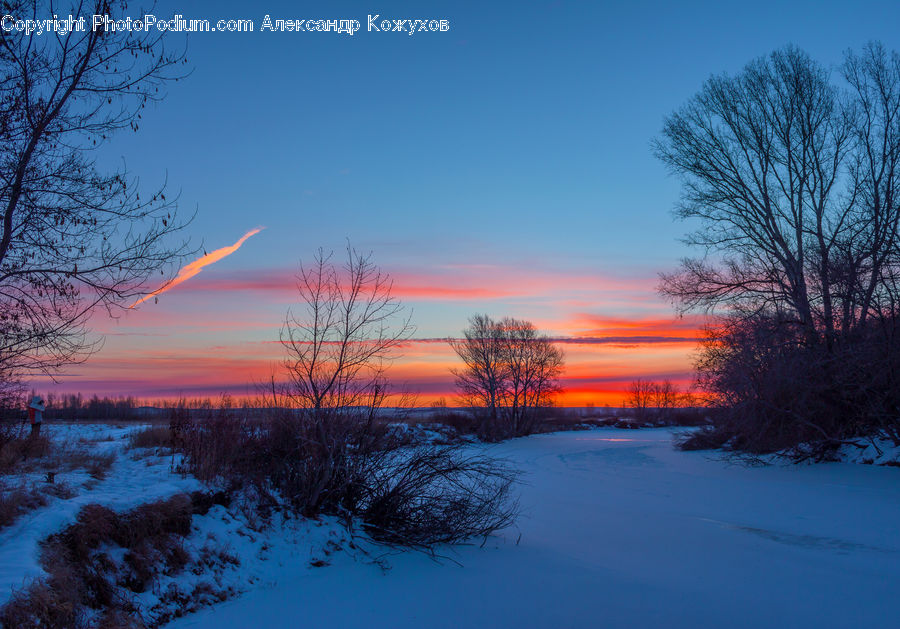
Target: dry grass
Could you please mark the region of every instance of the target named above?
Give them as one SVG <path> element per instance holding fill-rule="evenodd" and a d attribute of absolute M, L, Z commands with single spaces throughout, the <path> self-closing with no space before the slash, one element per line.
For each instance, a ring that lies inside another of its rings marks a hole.
<path fill-rule="evenodd" d="M 142 617 L 142 610 L 133 605 L 131 594 L 145 591 L 159 574 L 176 574 L 184 570 L 192 559 L 183 546 L 183 539 L 190 534 L 193 514 L 206 512 L 218 498 L 199 493 L 190 496 L 183 494 L 141 506 L 123 513 L 117 513 L 105 506 L 94 504 L 83 507 L 73 524 L 42 541 L 40 561 L 47 576 L 14 593 L 8 603 L 0 607 L 0 627 L 63 627 L 77 629 L 84 627 L 145 627 L 157 624 Z M 110 552 L 117 548 L 124 549 L 124 553 Z"/>
<path fill-rule="evenodd" d="M 45 482 L 29 486 L 23 483 L 13 487 L 5 487 L 0 483 L 0 529 L 11 525 L 21 516 L 31 511 L 47 505 L 49 497 L 63 499 L 68 499 L 76 495 L 68 484 L 60 482 Z"/>
<path fill-rule="evenodd" d="M 128 448 L 171 448 L 173 445 L 172 431 L 168 425 L 154 425 L 138 431 L 133 432 L 129 437 Z"/>
<path fill-rule="evenodd" d="M 83 444 L 55 441 L 43 435 L 35 438 L 29 436 L 12 439 L 0 446 L 0 475 L 25 473 L 54 474 L 79 470 L 85 470 L 94 480 L 102 480 L 116 459 L 115 452 L 94 452 Z"/>
<path fill-rule="evenodd" d="M 315 415 L 289 415 L 250 420 L 223 412 L 180 428 L 187 468 L 198 478 L 232 488 L 254 488 L 263 505 L 278 504 L 310 518 L 324 513 L 359 519 L 375 538 L 391 544 L 425 548 L 484 535 L 508 525 L 515 516 L 516 506 L 510 491 L 516 473 L 503 461 L 488 457 L 470 456 L 458 447 L 412 447 L 387 426 L 348 414 L 316 419 Z"/>
<path fill-rule="evenodd" d="M 23 467 L 30 461 L 45 459 L 54 451 L 54 443 L 47 436 L 41 436 L 34 438 L 21 436 L 6 441 L 0 447 L 0 474 L 14 472 Z"/>
<path fill-rule="evenodd" d="M 24 486 L 5 490 L 0 488 L 0 529 L 10 525 L 19 517 L 23 514 L 46 505 L 47 499 L 44 493 L 32 488 L 25 488 Z"/>

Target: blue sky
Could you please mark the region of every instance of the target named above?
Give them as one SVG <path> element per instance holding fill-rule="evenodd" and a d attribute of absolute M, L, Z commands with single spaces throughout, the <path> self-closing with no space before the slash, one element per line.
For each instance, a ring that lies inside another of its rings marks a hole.
<path fill-rule="evenodd" d="M 256 225 L 267 227 L 234 254 L 202 272 L 206 280 L 273 277 L 290 271 L 318 247 L 341 248 L 348 237 L 356 247 L 373 251 L 377 262 L 400 277 L 415 275 L 416 281 L 495 290 L 498 283 L 517 289 L 482 299 L 409 297 L 421 337 L 456 334 L 473 311 L 531 317 L 557 334 L 585 331 L 575 323 L 587 317 L 642 320 L 674 316 L 652 289 L 656 272 L 672 269 L 687 252 L 678 240 L 687 228 L 670 219 L 679 185 L 652 156 L 650 146 L 666 115 L 686 101 L 712 73 L 736 72 L 751 59 L 793 42 L 827 65 L 839 63 L 843 50 L 880 38 L 889 48 L 899 48 L 900 3 L 891 2 L 836 3 L 618 2 L 397 2 L 261 3 L 161 1 L 153 12 L 160 17 L 253 19 L 258 30 L 264 18 L 359 19 L 364 29 L 353 37 L 332 33 L 198 33 L 187 36 L 190 77 L 170 87 L 166 100 L 146 112 L 140 132 L 121 135 L 103 149 L 103 160 L 125 161 L 149 186 L 167 177 L 184 210 L 199 212 L 188 233 L 209 250 L 230 244 Z M 197 352 L 198 365 L 211 348 L 273 339 L 288 299 L 256 290 L 214 291 L 191 279 L 136 315 L 97 326 L 116 333 L 90 364 L 76 368 L 61 388 L 103 387 L 112 358 L 168 349 Z M 384 18 L 448 19 L 449 32 L 365 33 L 366 16 L 377 13 Z M 690 349 L 685 347 L 655 372 L 638 357 L 600 366 L 597 371 L 688 376 Z M 137 377 L 112 390 L 150 394 Z M 578 279 L 598 277 L 599 288 Z"/>

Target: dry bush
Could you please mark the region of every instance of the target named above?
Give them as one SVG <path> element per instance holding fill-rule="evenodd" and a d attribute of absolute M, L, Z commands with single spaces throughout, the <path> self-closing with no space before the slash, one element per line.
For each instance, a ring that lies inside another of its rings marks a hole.
<path fill-rule="evenodd" d="M 44 629 L 50 627 L 56 628 L 79 629 L 86 626 L 86 617 L 83 607 L 71 604 L 71 598 L 68 592 L 58 589 L 48 580 L 38 580 L 27 587 L 14 592 L 9 600 L 0 609 L 0 626 L 9 629 Z"/>
<path fill-rule="evenodd" d="M 694 431 L 681 433 L 675 437 L 675 444 L 679 449 L 687 451 L 706 450 L 722 448 L 727 444 L 732 436 L 728 433 L 715 426 L 706 426 Z"/>
<path fill-rule="evenodd" d="M 23 431 L 24 425 L 22 422 L 18 422 L 6 420 L 0 420 L 0 452 L 11 442 L 19 440 L 23 436 L 24 430 Z"/>
<path fill-rule="evenodd" d="M 113 452 L 106 454 L 90 454 L 83 467 L 94 480 L 103 480 L 117 457 Z"/>
<path fill-rule="evenodd" d="M 517 512 L 517 505 L 510 495 L 517 473 L 510 467 L 491 457 L 468 454 L 457 446 L 436 448 L 417 448 L 410 451 L 395 451 L 381 461 L 373 475 L 366 479 L 359 514 L 367 531 L 375 540 L 399 546 L 431 548 L 438 544 L 461 542 L 474 537 L 486 536 L 513 523 Z"/>
<path fill-rule="evenodd" d="M 37 437 L 21 436 L 9 440 L 0 446 L 0 473 L 8 473 L 21 465 L 24 461 L 47 458 L 53 451 L 53 443 L 46 435 Z"/>
<path fill-rule="evenodd" d="M 712 429 L 698 432 L 683 441 L 682 448 L 724 447 L 752 454 L 762 454 L 791 450 L 800 458 L 827 459 L 841 442 L 868 434 L 889 433 L 891 427 L 899 425 L 896 408 L 900 408 L 900 357 L 897 345 L 900 334 L 900 318 L 881 321 L 830 348 L 804 339 L 792 323 L 777 317 L 759 316 L 749 320 L 724 320 L 718 328 L 709 330 L 697 361 L 701 387 L 713 394 Z"/>
<path fill-rule="evenodd" d="M 374 423 L 362 425 L 354 419 L 334 417 L 328 422 L 316 422 L 302 416 L 288 413 L 275 413 L 267 419 L 249 420 L 221 409 L 202 420 L 194 422 L 184 432 L 184 452 L 188 469 L 201 480 L 216 482 L 230 488 L 253 486 L 259 496 L 265 496 L 275 489 L 290 508 L 305 515 L 341 511 L 348 496 L 353 494 L 371 458 L 369 453 L 396 447 L 397 440 L 384 425 Z"/>
<path fill-rule="evenodd" d="M 507 525 L 515 514 L 515 505 L 509 494 L 514 472 L 500 460 L 468 454 L 456 447 L 422 448 L 408 445 L 385 425 L 350 414 L 334 414 L 325 422 L 303 413 L 275 412 L 267 419 L 247 420 L 238 415 L 218 412 L 185 428 L 184 451 L 187 468 L 203 480 L 216 482 L 227 488 L 254 488 L 264 507 L 282 504 L 306 517 L 327 514 L 360 519 L 375 538 L 392 543 L 421 547 L 483 535 Z"/>
<path fill-rule="evenodd" d="M 439 424 L 453 428 L 459 435 L 475 434 L 477 426 L 477 421 L 475 417 L 472 413 L 461 410 L 441 409 L 431 413 L 428 417 L 428 422 Z"/>
<path fill-rule="evenodd" d="M 0 627 L 144 627 L 145 623 L 128 594 L 142 592 L 160 573 L 173 574 L 182 571 L 190 559 L 182 544 L 183 538 L 190 534 L 193 514 L 206 512 L 212 504 L 221 504 L 221 497 L 196 492 L 190 496 L 182 494 L 144 505 L 123 513 L 117 513 L 102 505 L 92 504 L 82 508 L 73 524 L 42 541 L 40 562 L 47 576 L 14 593 L 9 602 L 0 608 Z M 121 561 L 117 561 L 110 550 L 124 548 Z"/>
<path fill-rule="evenodd" d="M 128 448 L 170 448 L 173 444 L 173 432 L 171 426 L 161 425 L 159 426 L 152 426 L 134 432 L 129 435 Z"/>
<path fill-rule="evenodd" d="M 57 473 L 65 471 L 84 470 L 95 480 L 102 480 L 116 459 L 114 452 L 102 453 L 94 452 L 81 445 L 55 441 L 45 434 L 37 437 L 25 436 L 7 441 L 0 449 L 0 473 L 23 472 Z"/>
<path fill-rule="evenodd" d="M 47 499 L 43 493 L 33 488 L 28 489 L 23 486 L 10 489 L 6 489 L 0 488 L 0 529 L 10 525 L 20 516 L 27 512 L 41 507 L 47 505 Z"/>
<path fill-rule="evenodd" d="M 69 447 L 65 445 L 51 445 L 51 454 L 40 462 L 40 470 L 54 472 L 84 470 L 95 480 L 102 480 L 117 458 L 115 452 L 98 453 L 79 447 Z"/>

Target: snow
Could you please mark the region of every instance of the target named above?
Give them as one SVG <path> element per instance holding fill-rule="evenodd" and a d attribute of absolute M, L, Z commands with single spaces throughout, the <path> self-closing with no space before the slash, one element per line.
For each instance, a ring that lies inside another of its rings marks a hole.
<path fill-rule="evenodd" d="M 867 464 L 900 466 L 900 445 L 895 444 L 892 440 L 885 437 L 873 437 L 856 439 L 842 446 L 838 454 L 839 460 L 850 462 Z"/>
<path fill-rule="evenodd" d="M 162 617 L 179 616 L 186 611 L 177 601 L 187 601 L 187 611 L 215 603 L 224 598 L 229 598 L 254 587 L 275 587 L 274 576 L 287 568 L 295 571 L 299 565 L 313 568 L 312 563 L 328 565 L 331 555 L 339 549 L 354 553 L 348 531 L 333 518 L 310 520 L 299 518 L 283 518 L 276 514 L 277 525 L 260 530 L 253 518 L 234 504 L 230 509 L 215 505 L 206 515 L 194 517 L 191 534 L 184 540 L 183 548 L 191 558 L 186 569 L 174 574 L 159 574 L 149 590 L 139 594 L 131 594 L 132 600 L 141 609 L 144 620 L 154 622 Z M 208 593 L 198 597 L 197 591 Z"/>
<path fill-rule="evenodd" d="M 528 437 L 496 445 L 469 445 L 505 458 L 522 470 L 521 497 L 522 515 L 515 526 L 481 543 L 439 550 L 442 557 L 388 550 L 349 533 L 335 520 L 280 519 L 263 529 L 239 505 L 217 506 L 193 521 L 194 530 L 184 544 L 194 558 L 218 549 L 241 560 L 239 566 L 221 560 L 206 571 L 166 575 L 135 600 L 146 609 L 172 612 L 166 593 L 172 588 L 188 593 L 209 584 L 213 603 L 217 592 L 244 593 L 168 624 L 176 629 L 291 625 L 298 617 L 308 626 L 349 627 L 550 627 L 749 627 L 772 626 L 813 627 L 887 626 L 893 618 L 900 566 L 900 471 L 895 467 L 841 463 L 746 467 L 707 452 L 679 452 L 671 446 L 671 429 L 602 429 Z M 39 540 L 71 523 L 80 507 L 93 501 L 120 510 L 202 486 L 197 480 L 171 472 L 171 458 L 125 449 L 129 433 L 143 426 L 47 426 L 55 437 L 118 456 L 103 481 L 91 480 L 82 469 L 56 475 L 77 492 L 71 499 L 56 498 L 0 531 L 0 604 L 16 588 L 42 573 L 37 561 Z M 844 460 L 865 463 L 897 460 L 898 450 L 886 440 L 845 447 Z"/>
<path fill-rule="evenodd" d="M 38 562 L 39 541 L 72 523 L 81 507 L 92 502 L 106 505 L 118 511 L 186 491 L 201 490 L 202 486 L 196 479 L 171 472 L 171 457 L 142 456 L 124 451 L 130 433 L 146 427 L 139 425 L 121 427 L 99 424 L 44 425 L 44 430 L 53 440 L 70 442 L 79 441 L 86 448 L 98 453 L 115 453 L 117 457 L 103 480 L 93 481 L 82 469 L 56 474 L 55 483 L 65 483 L 74 490 L 75 496 L 67 499 L 55 498 L 50 500 L 48 505 L 23 515 L 10 526 L 0 529 L 0 605 L 8 599 L 13 590 L 44 574 Z M 32 480 L 23 475 L 21 479 L 5 478 L 12 485 L 18 480 Z"/>
<path fill-rule="evenodd" d="M 900 520 L 900 472 L 896 468 L 842 463 L 796 466 L 745 467 L 703 452 L 678 452 L 671 447 L 671 430 L 599 430 L 528 437 L 485 448 L 522 468 L 521 504 L 524 512 L 516 526 L 480 544 L 440 550 L 447 558 L 438 561 L 420 553 L 392 553 L 380 562 L 361 552 L 335 552 L 328 557 L 329 567 L 311 568 L 309 559 L 335 529 L 335 523 L 322 523 L 322 533 L 288 527 L 289 535 L 271 529 L 269 558 L 250 561 L 247 569 L 254 575 L 247 594 L 166 625 L 177 629 L 292 625 L 340 627 L 595 627 L 793 626 L 802 627 L 886 626 L 894 619 L 900 554 L 897 525 Z"/>

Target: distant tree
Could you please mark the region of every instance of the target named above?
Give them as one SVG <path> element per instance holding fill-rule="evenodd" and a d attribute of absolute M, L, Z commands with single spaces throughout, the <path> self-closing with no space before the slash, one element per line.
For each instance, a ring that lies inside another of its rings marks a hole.
<path fill-rule="evenodd" d="M 28 35 L 18 29 L 0 31 L 0 366 L 12 373 L 53 372 L 63 364 L 84 359 L 95 346 L 85 324 L 96 308 L 114 310 L 147 291 L 147 282 L 185 251 L 185 244 L 170 240 L 185 224 L 177 218 L 175 204 L 161 189 L 141 196 L 137 180 L 124 169 L 110 171 L 98 166 L 96 149 L 119 129 L 137 130 L 145 105 L 162 98 L 164 84 L 177 78 L 184 55 L 166 50 L 161 33 L 154 30 L 107 32 L 90 28 L 92 14 L 123 18 L 127 2 L 103 0 L 57 5 L 34 0 L 14 0 L 3 3 L 3 13 L 18 19 L 46 19 L 54 14 L 86 17 L 87 29 L 63 34 Z"/>
<path fill-rule="evenodd" d="M 485 437 L 494 439 L 530 433 L 534 428 L 539 409 L 552 405 L 554 396 L 560 391 L 559 379 L 564 363 L 563 352 L 546 336 L 540 334 L 530 322 L 509 318 L 496 321 L 485 315 L 476 315 L 471 318 L 462 338 L 450 340 L 451 346 L 463 363 L 462 367 L 453 370 L 457 387 L 467 404 L 481 410 L 479 432 Z"/>
<path fill-rule="evenodd" d="M 631 409 L 635 417 L 641 421 L 645 419 L 653 404 L 653 391 L 654 385 L 652 382 L 639 378 L 634 380 L 630 383 L 625 401 L 626 407 Z"/>
<path fill-rule="evenodd" d="M 658 419 L 663 419 L 675 409 L 681 406 L 683 398 L 681 393 L 675 385 L 668 379 L 659 382 L 646 380 L 638 378 L 630 384 L 625 402 L 627 407 L 631 409 L 636 419 L 643 421 L 653 418 Z"/>
<path fill-rule="evenodd" d="M 664 412 L 670 411 L 678 407 L 682 400 L 682 394 L 674 384 L 669 379 L 665 379 L 655 385 L 654 392 L 654 404 L 656 408 Z"/>

